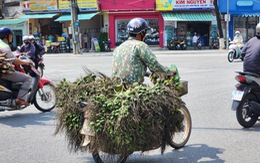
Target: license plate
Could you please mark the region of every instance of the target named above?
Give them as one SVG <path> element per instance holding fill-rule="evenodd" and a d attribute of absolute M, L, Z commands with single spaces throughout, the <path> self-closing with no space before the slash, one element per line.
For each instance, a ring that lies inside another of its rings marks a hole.
<path fill-rule="evenodd" d="M 232 100 L 241 101 L 241 100 L 243 96 L 244 93 L 245 92 L 236 90 L 232 92 Z"/>

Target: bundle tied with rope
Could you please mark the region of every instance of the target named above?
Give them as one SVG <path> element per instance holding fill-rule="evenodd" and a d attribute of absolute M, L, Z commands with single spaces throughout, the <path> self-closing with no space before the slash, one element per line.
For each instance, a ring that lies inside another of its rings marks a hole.
<path fill-rule="evenodd" d="M 4 54 L 0 54 L 0 75 L 3 74 L 13 74 L 15 70 L 14 67 L 10 62 L 6 60 L 6 57 L 7 53 L 2 53 Z"/>
<path fill-rule="evenodd" d="M 97 151 L 102 151 L 111 154 L 119 154 L 126 156 L 136 151 L 146 151 L 160 147 L 163 154 L 166 144 L 166 139 L 165 132 L 169 132 L 171 135 L 178 131 L 184 130 L 182 125 L 183 117 L 179 110 L 181 104 L 181 100 L 178 95 L 178 89 L 173 80 L 168 80 L 156 79 L 154 86 L 141 85 L 135 84 L 127 88 L 122 85 L 120 78 L 111 78 L 101 73 L 97 73 L 89 72 L 87 75 L 78 79 L 74 82 L 69 82 L 65 80 L 61 81 L 57 86 L 58 105 L 56 134 L 60 132 L 64 132 L 69 143 L 69 147 L 72 151 L 87 150 L 90 152 Z M 94 134 L 88 146 L 82 146 L 84 135 L 80 134 L 83 124 L 85 111 L 91 112 L 89 125 Z M 84 106 L 80 106 L 80 101 L 84 101 Z"/>

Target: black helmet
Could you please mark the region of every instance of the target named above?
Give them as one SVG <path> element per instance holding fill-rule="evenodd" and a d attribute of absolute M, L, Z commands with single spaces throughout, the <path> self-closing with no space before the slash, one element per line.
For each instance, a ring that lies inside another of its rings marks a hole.
<path fill-rule="evenodd" d="M 260 37 L 260 23 L 258 23 L 256 27 L 256 35 Z"/>
<path fill-rule="evenodd" d="M 130 20 L 127 25 L 127 30 L 129 34 L 138 34 L 145 30 L 149 28 L 147 21 L 141 18 L 134 18 Z"/>
<path fill-rule="evenodd" d="M 5 27 L 1 27 L 0 30 L 0 39 L 2 39 L 6 37 L 8 37 L 9 34 L 12 34 L 12 30 L 8 27 L 4 26 Z"/>

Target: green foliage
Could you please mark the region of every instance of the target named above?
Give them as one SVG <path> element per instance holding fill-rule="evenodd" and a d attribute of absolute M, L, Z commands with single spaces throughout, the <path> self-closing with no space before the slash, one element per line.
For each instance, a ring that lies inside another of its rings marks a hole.
<path fill-rule="evenodd" d="M 180 107 L 181 100 L 176 89 L 176 84 L 170 80 L 157 79 L 154 86 L 140 85 L 136 84 L 127 87 L 121 84 L 121 80 L 117 78 L 110 78 L 102 74 L 96 75 L 92 73 L 71 83 L 64 80 L 59 83 L 57 88 L 58 106 L 60 108 L 57 114 L 58 124 L 56 129 L 56 133 L 65 130 L 71 148 L 75 150 L 82 149 L 80 145 L 82 138 L 79 132 L 83 125 L 83 115 L 86 110 L 91 110 L 90 125 L 96 135 L 88 148 L 91 151 L 96 150 L 105 152 L 111 154 L 119 153 L 125 156 L 137 151 L 144 151 L 154 149 L 160 146 L 164 149 L 165 145 L 164 139 L 166 131 L 172 134 L 175 132 L 183 129 L 182 123 L 183 117 L 178 110 Z M 83 101 L 87 104 L 84 107 L 80 107 L 79 101 Z"/>

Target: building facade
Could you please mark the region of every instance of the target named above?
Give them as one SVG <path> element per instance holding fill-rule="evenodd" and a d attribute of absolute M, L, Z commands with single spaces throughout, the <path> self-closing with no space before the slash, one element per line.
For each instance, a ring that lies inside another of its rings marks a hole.
<path fill-rule="evenodd" d="M 247 41 L 255 35 L 255 28 L 257 24 L 258 22 L 259 24 L 260 12 L 260 1 L 252 0 L 218 0 L 219 9 L 221 13 L 221 14 L 226 15 L 227 13 L 230 15 L 229 24 L 229 30 L 228 28 L 229 37 L 233 40 L 234 35 L 235 31 L 240 31 L 244 39 L 244 41 Z"/>
<path fill-rule="evenodd" d="M 216 19 L 214 15 L 214 6 L 212 0 L 195 1 L 183 0 L 170 0 L 172 1 L 164 0 L 156 0 L 156 11 L 160 11 L 164 20 L 164 41 L 163 45 L 167 47 L 167 42 L 170 40 L 180 40 L 178 41 L 184 40 L 188 46 L 193 46 L 192 39 L 195 33 L 201 37 L 202 41 L 202 46 L 209 46 L 210 39 L 217 37 L 217 28 L 216 23 L 217 25 Z"/>
<path fill-rule="evenodd" d="M 123 42 L 128 38 L 128 35 L 126 29 L 127 24 L 129 20 L 136 17 L 140 17 L 146 19 L 150 27 L 154 29 L 155 33 L 157 33 L 156 35 L 148 40 L 147 39 L 147 44 L 152 45 L 158 45 L 162 46 L 164 42 L 160 41 L 163 40 L 163 20 L 161 15 L 160 12 L 155 11 L 155 0 L 137 1 L 128 0 L 124 0 L 123 4 L 121 0 L 113 0 L 109 1 L 105 0 L 99 0 L 100 6 L 103 13 L 104 26 L 108 32 L 111 43 L 111 47 L 113 47 L 117 46 Z"/>

